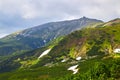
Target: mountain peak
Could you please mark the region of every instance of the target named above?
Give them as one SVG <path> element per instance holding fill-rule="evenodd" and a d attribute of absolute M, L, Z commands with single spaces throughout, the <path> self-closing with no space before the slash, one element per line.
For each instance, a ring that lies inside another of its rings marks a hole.
<path fill-rule="evenodd" d="M 90 19 L 84 16 L 79 19 L 81 19 L 85 20 L 86 19 Z"/>
<path fill-rule="evenodd" d="M 81 18 L 85 19 L 88 18 L 84 16 Z"/>
<path fill-rule="evenodd" d="M 4 43 L 8 43 L 12 45 L 11 48 L 15 50 L 8 51 L 7 52 L 5 48 L 9 47 L 9 46 L 4 47 L 4 45 L 0 45 L 0 55 L 4 54 L 8 55 L 6 54 L 11 54 L 17 50 L 17 49 L 21 50 L 23 49 L 25 50 L 36 49 L 44 46 L 52 40 L 57 38 L 58 37 L 64 36 L 69 34 L 74 31 L 79 30 L 81 29 L 89 26 L 92 27 L 97 24 L 101 23 L 101 21 L 100 20 L 92 19 L 84 17 L 83 17 L 79 19 L 70 20 L 68 21 L 64 21 L 54 22 L 48 23 L 41 25 L 31 28 L 24 30 L 20 32 L 18 32 L 14 34 L 9 35 L 1 39 L 1 42 L 4 41 Z M 3 47 L 5 51 L 1 50 L 1 47 L 3 50 Z M 22 45 L 22 48 L 19 49 L 19 47 L 21 47 Z M 16 49 L 16 50 L 14 49 L 15 47 Z M 20 45 L 17 44 L 22 44 Z M 30 47 L 25 47 L 28 46 Z M 14 43 L 15 45 L 13 45 Z M 23 45 L 27 45 L 25 46 Z"/>
<path fill-rule="evenodd" d="M 84 21 L 86 21 L 87 20 L 100 22 L 102 23 L 104 21 L 101 20 L 89 18 L 85 16 L 82 17 L 78 19 Z"/>

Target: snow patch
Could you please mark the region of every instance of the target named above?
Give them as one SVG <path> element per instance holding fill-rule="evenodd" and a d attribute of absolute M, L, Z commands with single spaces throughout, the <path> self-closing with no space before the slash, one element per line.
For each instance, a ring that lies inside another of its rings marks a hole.
<path fill-rule="evenodd" d="M 38 59 L 48 54 L 51 50 L 52 49 L 49 49 L 45 51 L 38 57 Z"/>
<path fill-rule="evenodd" d="M 44 43 L 46 43 L 46 40 L 43 40 Z"/>
<path fill-rule="evenodd" d="M 77 61 L 81 60 L 81 57 L 77 57 L 76 60 L 79 60 Z"/>
<path fill-rule="evenodd" d="M 119 49 L 114 49 L 114 51 L 112 52 L 116 53 L 120 53 L 120 49 L 118 48 Z"/>
<path fill-rule="evenodd" d="M 64 59 L 60 62 L 66 62 L 66 60 Z"/>
<path fill-rule="evenodd" d="M 73 71 L 73 74 L 76 74 L 78 71 L 78 67 L 77 69 L 78 65 L 75 65 L 70 67 L 67 69 Z"/>

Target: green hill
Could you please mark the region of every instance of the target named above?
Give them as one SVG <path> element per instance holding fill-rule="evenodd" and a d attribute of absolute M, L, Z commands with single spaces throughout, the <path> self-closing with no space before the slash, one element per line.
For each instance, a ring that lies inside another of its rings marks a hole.
<path fill-rule="evenodd" d="M 79 31 L 76 31 L 72 33 L 67 36 L 62 40 L 60 41 L 58 45 L 54 46 L 50 53 L 46 56 L 50 56 L 50 60 L 48 62 L 51 60 L 52 61 L 57 62 L 61 60 L 65 57 L 72 59 L 74 59 L 80 56 L 81 57 L 83 58 L 81 59 L 88 59 L 92 57 L 95 57 L 100 56 L 113 54 L 115 49 L 119 49 L 120 47 L 120 30 L 119 32 L 120 28 L 120 23 L 113 23 L 113 24 L 108 26 L 104 26 L 105 24 L 103 26 L 94 28 L 86 28 Z M 46 59 L 45 57 L 44 59 Z"/>
<path fill-rule="evenodd" d="M 85 28 L 81 30 L 75 31 L 68 35 L 64 37 L 56 39 L 56 40 L 50 43 L 45 47 L 31 51 L 26 52 L 18 55 L 15 55 L 4 60 L 0 62 L 0 69 L 1 73 L 0 76 L 0 80 L 120 80 L 120 50 L 120 23 L 120 19 L 116 19 L 92 28 Z M 40 58 L 39 58 L 41 54 L 42 54 L 49 49 L 51 49 L 49 53 L 44 56 Z M 69 68 L 73 66 L 77 69 L 74 69 L 78 71 L 74 74 L 72 73 L 76 71 L 69 71 Z"/>

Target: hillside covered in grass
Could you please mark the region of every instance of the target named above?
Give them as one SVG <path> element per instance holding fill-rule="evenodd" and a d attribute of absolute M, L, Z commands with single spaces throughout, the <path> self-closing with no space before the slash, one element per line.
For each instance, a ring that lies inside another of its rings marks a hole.
<path fill-rule="evenodd" d="M 93 28 L 85 28 L 81 30 L 76 31 L 66 36 L 61 38 L 61 37 L 53 41 L 52 41 L 45 47 L 38 49 L 32 51 L 24 52 L 22 54 L 11 56 L 13 57 L 8 58 L 5 60 L 1 61 L 0 68 L 2 70 L 0 74 L 0 80 L 119 80 L 120 78 L 120 34 L 120 19 L 116 19 L 105 23 L 104 23 Z M 49 49 L 51 50 L 44 56 L 42 57 L 39 56 L 42 54 Z M 72 67 L 77 68 L 73 70 L 68 70 Z M 75 70 L 77 72 L 74 74 Z"/>
<path fill-rule="evenodd" d="M 94 57 L 108 55 L 114 54 L 114 52 L 116 49 L 120 49 L 120 23 L 116 23 L 116 21 L 120 21 L 119 19 L 115 19 L 117 20 L 113 20 L 112 24 L 108 25 L 107 24 L 111 22 L 111 21 L 107 23 L 100 26 L 98 26 L 95 28 L 87 28 L 77 31 L 74 32 L 65 37 L 65 38 L 58 43 L 58 45 L 54 46 L 50 53 L 46 56 L 47 57 L 42 60 L 48 60 L 48 63 L 51 59 L 51 61 L 58 62 L 59 62 L 63 59 L 67 58 L 74 59 L 80 56 L 81 57 L 83 58 L 81 59 L 88 59 Z M 48 58 L 50 59 L 49 61 Z"/>

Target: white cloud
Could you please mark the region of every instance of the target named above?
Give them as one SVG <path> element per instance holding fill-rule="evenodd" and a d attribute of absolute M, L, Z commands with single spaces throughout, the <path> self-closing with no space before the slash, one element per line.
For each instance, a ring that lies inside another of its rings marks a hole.
<path fill-rule="evenodd" d="M 4 14 L 8 14 L 10 16 L 18 15 L 19 16 L 26 19 L 28 18 L 29 19 L 38 17 L 37 16 L 37 11 L 35 7 L 33 6 L 36 4 L 32 4 L 31 0 L 23 0 L 25 1 L 21 0 L 0 0 L 0 12 L 2 12 Z"/>
<path fill-rule="evenodd" d="M 108 21 L 115 18 L 120 17 L 120 0 L 0 0 L 0 24 L 1 22 L 6 25 L 8 26 L 6 27 L 11 26 L 14 28 L 17 27 L 17 29 L 21 29 L 25 27 L 26 26 L 30 27 L 34 25 L 37 25 L 43 23 L 52 21 L 63 20 L 67 19 L 68 20 L 82 17 L 83 16 L 89 17 L 92 18 L 100 19 L 106 21 Z M 9 24 L 7 25 L 7 23 L 11 23 L 13 24 Z M 6 29 L 7 31 L 7 28 Z"/>
<path fill-rule="evenodd" d="M 38 16 L 37 10 L 34 8 L 28 5 L 23 5 L 21 11 L 22 17 L 26 19 L 30 19 L 35 18 Z"/>
<path fill-rule="evenodd" d="M 85 16 L 97 18 L 100 18 L 104 20 L 108 20 L 114 18 L 115 15 L 116 17 L 120 16 L 120 9 L 119 11 L 120 4 L 120 0 L 88 0 L 90 1 L 86 0 L 72 0 L 74 1 L 66 0 L 38 0 L 40 1 L 36 0 L 23 0 L 25 1 L 21 0 L 0 0 L 0 12 L 2 12 L 6 14 L 13 15 L 18 15 L 23 18 L 26 19 L 44 18 L 51 18 L 52 16 L 52 19 L 56 18 L 61 19 L 59 18 L 64 19 L 65 19 L 66 15 L 67 15 L 69 19 L 69 17 L 78 16 L 78 17 Z"/>

